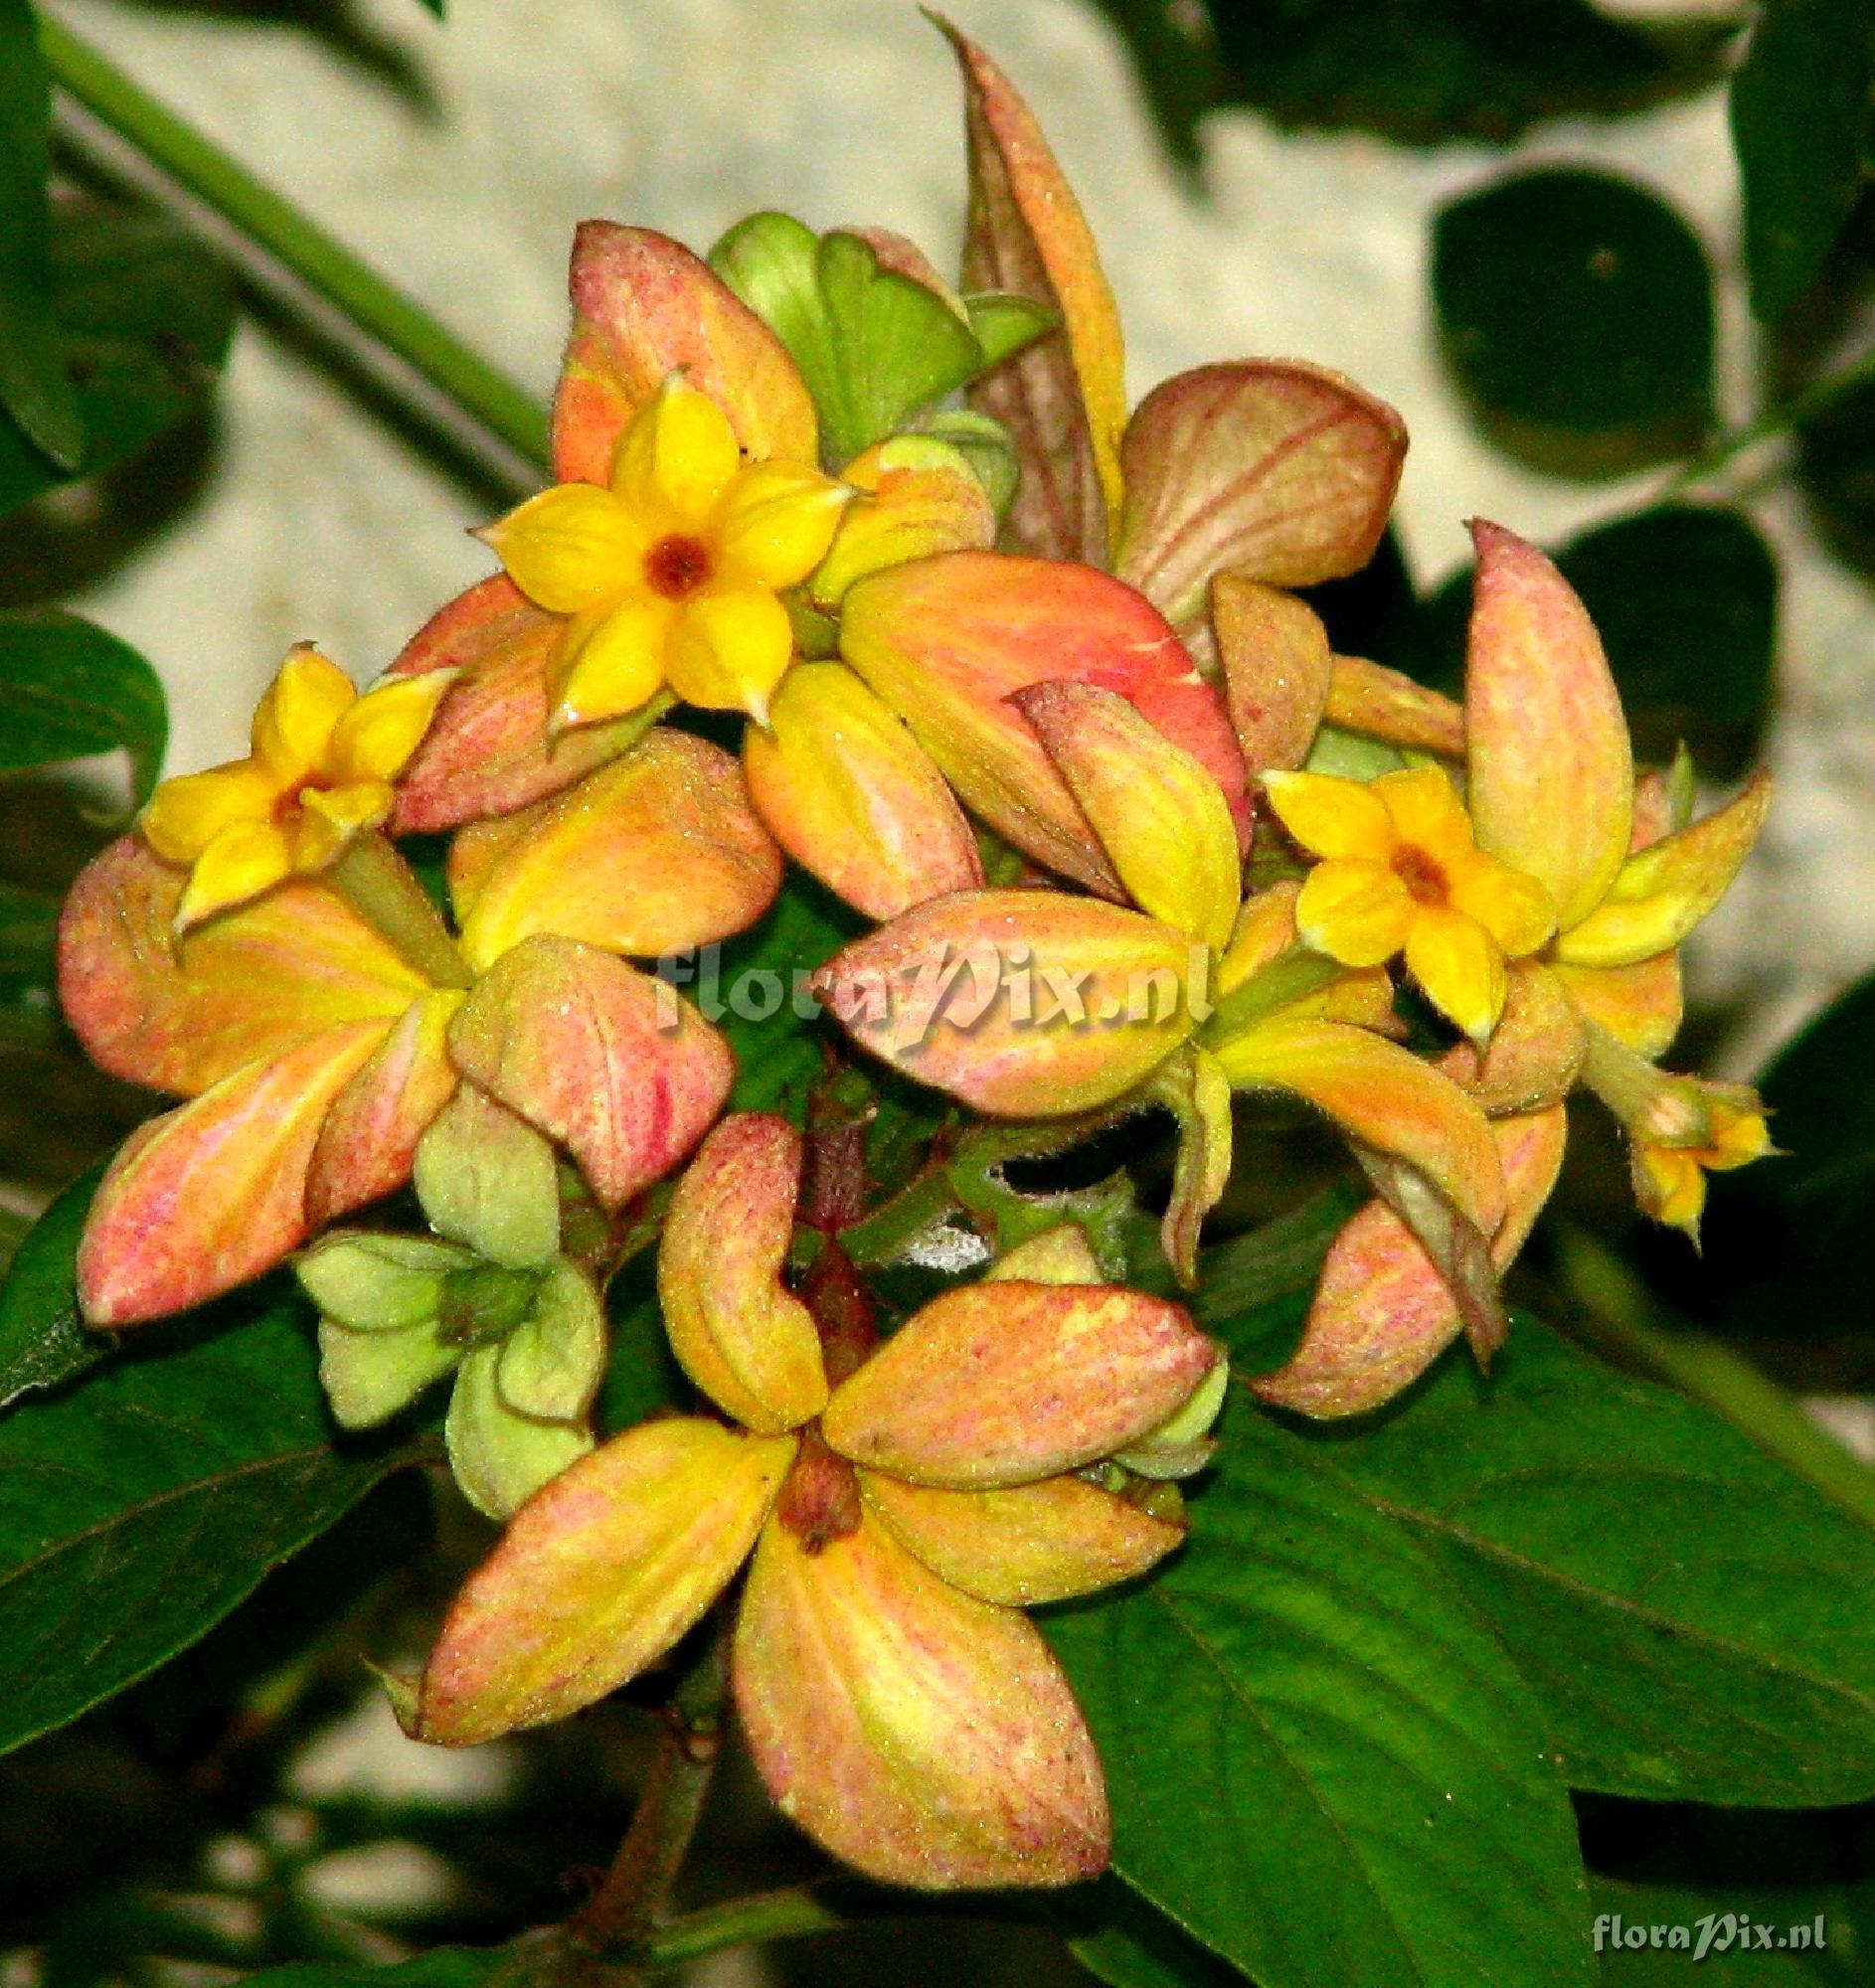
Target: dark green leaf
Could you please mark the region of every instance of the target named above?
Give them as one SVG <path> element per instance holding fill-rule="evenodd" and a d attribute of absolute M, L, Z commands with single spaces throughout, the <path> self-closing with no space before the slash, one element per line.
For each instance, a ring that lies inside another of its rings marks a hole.
<path fill-rule="evenodd" d="M 1238 1403 L 1226 1421 L 1222 1462 L 1193 1504 L 1190 1543 L 1150 1584 L 1117 1600 L 1056 1613 L 1046 1624 L 1098 1739 L 1114 1813 L 1114 1870 L 1158 1907 L 1267 1988 L 1560 1987 L 1593 1979 L 1574 1827 L 1534 1705 L 1501 1650 L 1428 1553 L 1368 1503 L 1319 1451 Z"/>
<path fill-rule="evenodd" d="M 43 1048 L 57 1039 L 56 944 L 59 904 L 52 896 L 0 883 L 0 1046 L 12 1048 Z"/>
<path fill-rule="evenodd" d="M 1858 1948 L 1853 1927 L 1840 1908 L 1848 1888 L 1704 1890 L 1682 1885 L 1619 1883 L 1598 1878 L 1592 1882 L 1605 1980 L 1614 1988 L 1684 1988 L 1689 1978 L 1721 1988 L 1861 1988 L 1875 1955 Z"/>
<path fill-rule="evenodd" d="M 1745 771 L 1758 753 L 1769 713 L 1776 649 L 1778 571 L 1772 553 L 1752 523 L 1735 511 L 1669 506 L 1621 518 L 1588 532 L 1558 553 L 1558 565 L 1581 595 L 1602 634 L 1641 759 L 1664 765 L 1683 741 L 1703 773 L 1728 779 Z"/>
<path fill-rule="evenodd" d="M 0 1286 L 0 1410 L 30 1389 L 57 1387 L 104 1359 L 116 1344 L 109 1336 L 88 1331 L 81 1321 L 76 1298 L 74 1265 L 79 1237 L 103 1168 L 101 1162 L 57 1195 L 21 1243 Z"/>
<path fill-rule="evenodd" d="M 753 930 L 722 946 L 703 949 L 696 981 L 683 990 L 726 1035 L 736 1055 L 739 1074 L 729 1108 L 739 1110 L 779 1110 L 799 1119 L 810 1084 L 822 1070 L 825 1035 L 808 983 L 812 972 L 860 929 L 859 919 L 811 880 L 797 872 L 790 875 L 773 909 Z"/>
<path fill-rule="evenodd" d="M 244 1988 L 484 1988 L 513 1957 L 506 1948 L 478 1949 L 451 1946 L 434 1948 L 403 1963 L 376 1967 L 361 1963 L 302 1962 L 271 1968 L 245 1976 Z"/>
<path fill-rule="evenodd" d="M 145 1327 L 121 1356 L 52 1399 L 22 1405 L 0 1425 L 0 1751 L 61 1725 L 140 1678 L 205 1634 L 278 1565 L 328 1528 L 376 1482 L 413 1459 L 413 1449 L 388 1442 L 334 1444 L 305 1313 L 276 1283 L 188 1320 Z"/>
<path fill-rule="evenodd" d="M 1662 23 L 1611 18 L 1583 0 L 1100 0 L 1132 49 L 1155 108 L 1177 150 L 1190 148 L 1193 122 L 1212 101 L 1248 103 L 1285 125 L 1365 128 L 1408 143 L 1429 144 L 1461 137 L 1504 143 L 1544 116 L 1631 109 L 1696 89 L 1718 72 L 1735 20 L 1715 4 L 1709 14 Z"/>
<path fill-rule="evenodd" d="M 85 420 L 73 383 L 56 313 L 48 199 L 50 84 L 39 50 L 34 11 L 26 0 L 0 0 L 0 405 L 18 425 L 19 435 L 57 470 L 76 469 L 85 443 Z"/>
<path fill-rule="evenodd" d="M 33 614 L 0 616 L 0 772 L 10 772 L 122 747 L 130 756 L 135 804 L 141 805 L 155 784 L 167 740 L 167 704 L 160 681 L 145 660 L 126 643 L 77 616 L 48 610 Z"/>
<path fill-rule="evenodd" d="M 1230 98 L 1233 80 L 1222 59 L 1207 6 L 1181 6 L 1174 0 L 1100 0 L 1100 5 L 1126 43 L 1139 79 L 1169 148 L 1181 163 L 1194 166 L 1199 159 L 1198 124 L 1204 113 Z"/>
<path fill-rule="evenodd" d="M 1059 1910 L 1072 1952 L 1088 1972 L 1111 1988 L 1230 1988 L 1246 1978 L 1182 1934 L 1178 1928 L 1108 1875 Z"/>
<path fill-rule="evenodd" d="M 1360 1432 L 1327 1433 L 1338 1463 L 1377 1504 L 1431 1547 L 1542 1700 L 1571 1786 L 1648 1797 L 1778 1805 L 1851 1801 L 1875 1794 L 1875 1645 L 1866 1632 L 1866 1595 L 1875 1589 L 1875 1536 L 1692 1401 L 1614 1373 L 1533 1320 L 1519 1317 L 1487 1391 L 1465 1363 L 1449 1359 L 1403 1410 Z"/>
<path fill-rule="evenodd" d="M 1708 1247 L 1699 1282 L 1708 1289 L 1711 1306 L 1731 1325 L 1777 1336 L 1850 1334 L 1865 1338 L 1869 1322 L 1867 1253 L 1875 1210 L 1875 975 L 1852 986 L 1773 1059 L 1760 1080 L 1780 1152 L 1748 1170 L 1714 1177 L 1705 1231 Z"/>
<path fill-rule="evenodd" d="M 1433 287 L 1446 352 L 1477 414 L 1500 444 L 1542 467 L 1582 476 L 1614 473 L 1681 453 L 1699 439 L 1711 416 L 1713 319 L 1710 272 L 1698 242 L 1677 214 L 1644 188 L 1604 172 L 1544 166 L 1503 177 L 1444 208 L 1435 221 Z"/>
<path fill-rule="evenodd" d="M 1779 577 L 1775 560 L 1763 537 L 1743 515 L 1727 509 L 1663 506 L 1598 526 L 1556 552 L 1556 563 L 1585 602 L 1602 635 L 1641 760 L 1664 765 L 1684 742 L 1702 773 L 1729 779 L 1743 773 L 1758 755 L 1775 686 Z M 1469 567 L 1449 579 L 1400 631 L 1387 659 L 1424 681 L 1456 694 L 1460 689 L 1473 575 Z"/>
<path fill-rule="evenodd" d="M 234 321 L 234 290 L 225 265 L 171 222 L 159 216 L 88 204 L 56 210 L 53 248 L 55 302 L 87 434 L 78 473 L 89 475 L 127 459 L 200 406 L 226 356 Z M 0 514 L 15 508 L 67 478 L 19 435 L 0 424 Z"/>
<path fill-rule="evenodd" d="M 600 1432 L 606 1436 L 635 1426 L 661 1411 L 690 1402 L 694 1397 L 672 1354 L 656 1292 L 654 1271 L 655 1249 L 646 1249 L 624 1266 L 607 1293 L 611 1326 L 606 1370 L 596 1406 L 596 1418 Z"/>
<path fill-rule="evenodd" d="M 1851 218 L 1864 179 L 1863 155 L 1871 132 L 1871 91 L 1875 86 L 1875 20 L 1866 0 L 1774 0 L 1764 8 L 1745 59 L 1731 82 L 1731 123 L 1743 186 L 1745 249 L 1754 309 L 1761 320 L 1776 321 L 1812 285 Z"/>
<path fill-rule="evenodd" d="M 1875 572 L 1875 389 L 1850 393 L 1800 428 L 1799 471 L 1815 517 L 1834 552 L 1867 575 Z"/>

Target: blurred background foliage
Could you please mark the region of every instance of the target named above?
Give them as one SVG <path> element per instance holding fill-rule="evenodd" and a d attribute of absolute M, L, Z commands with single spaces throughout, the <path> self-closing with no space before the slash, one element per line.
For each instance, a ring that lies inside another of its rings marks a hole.
<path fill-rule="evenodd" d="M 1761 752 L 1778 689 L 1780 568 L 1753 505 L 1793 477 L 1835 558 L 1875 580 L 1875 9 L 1868 0 L 1790 0 L 1635 17 L 1569 0 L 1092 0 L 1123 40 L 1168 151 L 1195 166 L 1207 116 L 1245 108 L 1288 131 L 1360 131 L 1399 145 L 1504 144 L 1560 116 L 1614 117 L 1713 88 L 1727 91 L 1741 187 L 1740 258 L 1756 325 L 1746 410 L 1728 422 L 1715 365 L 1716 286 L 1708 250 L 1661 191 L 1604 169 L 1553 163 L 1488 171 L 1434 216 L 1428 258 L 1441 351 L 1470 415 L 1498 449 L 1542 473 L 1595 486 L 1650 469 L 1660 482 L 1552 549 L 1601 624 L 1643 753 L 1662 761 L 1684 741 L 1707 778 L 1735 780 Z M 390 1792 L 308 1759 L 304 1737 L 355 1720 L 360 1656 L 405 1644 L 484 1541 L 458 1511 L 438 1516 L 410 1477 L 386 1481 L 185 1657 L 32 1749 L 0 1759 L 0 1949 L 37 1950 L 42 1988 L 211 1980 L 284 1959 L 387 1962 L 429 1940 L 493 1938 L 520 1917 L 561 1915 L 639 1767 L 628 1727 L 586 1721 L 500 1762 L 488 1786 Z M 63 1031 L 50 990 L 54 918 L 65 886 L 145 789 L 164 749 L 164 703 L 148 664 L 120 640 L 58 608 L 71 589 L 153 540 L 215 467 L 215 390 L 239 313 L 281 307 L 165 210 L 133 199 L 54 122 L 28 0 L 0 0 L 0 1242 L 11 1251 L 47 1200 L 152 1104 L 88 1071 Z M 1875 1221 L 1875 978 L 1853 987 L 1779 1054 L 1761 1079 L 1787 1159 L 1714 1180 L 1702 1257 L 1633 1222 L 1612 1138 L 1585 1119 L 1566 1191 L 1524 1273 L 1525 1294 L 1655 1343 L 1658 1368 L 1720 1399 L 1762 1370 L 1802 1393 L 1875 1394 L 1866 1250 Z M 1583 1803 L 1585 1838 L 1613 1908 L 1654 1918 L 1752 1906 L 1783 1920 L 1825 1909 L 1842 1932 L 1834 1959 L 1713 1957 L 1708 1978 L 1741 1983 L 1866 1981 L 1875 1895 L 1875 1812 L 1865 1808 L 1771 1814 L 1596 1799 Z M 1216 1980 L 1209 1962 L 1162 1931 L 1131 1937 L 1118 1904 L 1093 1928 L 1037 1915 L 1017 1936 L 885 1932 L 832 1954 L 812 1939 L 775 1950 L 763 1980 L 1010 1983 L 1093 1974 L 1125 1988 Z M 1461 657 L 1467 575 L 1421 595 L 1391 538 L 1369 572 L 1317 592 L 1337 645 L 1450 687 Z M 800 1878 L 811 1862 L 753 1798 L 745 1774 L 693 1893 Z M 225 0 L 225 11 L 302 21 L 378 64 L 397 64 L 341 2 Z M 0 1396 L 50 1378 L 25 1366 L 0 1292 Z M 377 406 L 440 453 L 460 445 L 373 384 Z M 1610 1980 L 1652 1981 L 1652 1956 L 1621 1956 Z M 1728 1019 L 1695 1015 L 1688 1058 Z"/>

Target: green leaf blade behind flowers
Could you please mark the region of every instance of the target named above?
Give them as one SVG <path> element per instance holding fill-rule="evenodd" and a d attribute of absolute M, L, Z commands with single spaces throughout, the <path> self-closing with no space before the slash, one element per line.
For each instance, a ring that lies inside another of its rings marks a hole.
<path fill-rule="evenodd" d="M 50 83 L 39 49 L 34 12 L 26 0 L 0 0 L 0 406 L 18 426 L 16 436 L 58 473 L 76 470 L 85 445 L 85 425 L 56 311 L 48 199 Z"/>
<path fill-rule="evenodd" d="M 1433 289 L 1445 352 L 1477 416 L 1500 446 L 1542 469 L 1584 477 L 1604 476 L 1670 459 L 1698 443 L 1712 417 L 1714 315 L 1711 273 L 1699 242 L 1677 213 L 1644 187 L 1609 173 L 1562 167 L 1538 167 L 1500 177 L 1442 208 L 1434 223 Z"/>
<path fill-rule="evenodd" d="M 269 1968 L 245 1976 L 243 1988 L 477 1988 L 511 1972 L 523 1979 L 516 1963 L 519 1957 L 512 1949 L 440 1946 L 396 1964 L 377 1966 L 357 1961 L 300 1961 Z"/>
<path fill-rule="evenodd" d="M 1754 311 L 1765 323 L 1777 322 L 1812 284 L 1850 220 L 1865 178 L 1864 157 L 1871 129 L 1871 87 L 1875 85 L 1875 26 L 1865 0 L 1781 0 L 1764 8 L 1748 51 L 1731 82 L 1731 128 L 1743 185 L 1746 262 Z"/>
<path fill-rule="evenodd" d="M 1363 1498 L 1318 1451 L 1239 1402 L 1228 1418 L 1220 1464 L 1191 1504 L 1191 1541 L 1153 1582 L 1116 1600 L 1056 1613 L 1045 1625 L 1096 1733 L 1114 1813 L 1114 1869 L 1124 1881 L 1200 1940 L 1269 1988 L 1560 1988 L 1595 1978 L 1584 1931 L 1587 1902 L 1569 1805 L 1550 1761 L 1538 1711 L 1497 1643 L 1424 1550 Z"/>
<path fill-rule="evenodd" d="M 1361 1430 L 1323 1435 L 1341 1468 L 1381 1510 L 1417 1536 L 1493 1630 L 1544 1707 L 1569 1785 L 1635 1797 L 1786 1806 L 1846 1802 L 1875 1796 L 1875 1648 L 1866 1631 L 1867 1594 L 1875 1590 L 1875 1536 L 1696 1404 L 1666 1390 L 1618 1375 L 1535 1321 L 1520 1316 L 1487 1388 L 1463 1362 L 1449 1357 L 1401 1410 Z"/>
<path fill-rule="evenodd" d="M 85 427 L 85 443 L 75 473 L 89 477 L 127 460 L 199 408 L 225 362 L 235 320 L 235 290 L 227 268 L 195 240 L 162 216 L 90 203 L 56 208 L 52 249 L 56 308 Z M 8 424 L 0 424 L 0 516 L 57 486 L 75 472 L 54 465 Z"/>
<path fill-rule="evenodd" d="M 111 1363 L 49 1399 L 27 1401 L 0 1421 L 0 1752 L 60 1726 L 148 1674 L 221 1621 L 269 1573 L 333 1524 L 377 1482 L 417 1458 L 413 1444 L 333 1441 L 305 1311 L 274 1283 L 197 1315 L 148 1327 Z"/>
<path fill-rule="evenodd" d="M 29 1390 L 59 1387 L 106 1358 L 116 1345 L 109 1336 L 86 1331 L 78 1310 L 74 1266 L 78 1242 L 103 1167 L 101 1161 L 57 1195 L 21 1242 L 0 1285 L 0 1412 Z"/>
<path fill-rule="evenodd" d="M 144 802 L 155 785 L 168 737 L 166 697 L 155 671 L 130 645 L 75 615 L 53 611 L 0 617 L 0 774 L 123 748 L 131 761 L 134 805 Z"/>

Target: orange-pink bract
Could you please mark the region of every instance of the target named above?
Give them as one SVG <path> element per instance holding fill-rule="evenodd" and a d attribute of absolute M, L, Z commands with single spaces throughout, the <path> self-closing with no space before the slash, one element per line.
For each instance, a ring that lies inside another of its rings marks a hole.
<path fill-rule="evenodd" d="M 781 1808 L 842 1859 L 882 1881 L 936 1888 L 1071 1884 L 1105 1866 L 1108 1826 L 1100 1762 L 1061 1671 L 1018 1605 L 1082 1593 L 1142 1572 L 1178 1544 L 1182 1530 L 1072 1474 L 1163 1423 L 1202 1384 L 1218 1355 L 1178 1306 L 1105 1284 L 1003 1277 L 949 1291 L 919 1310 L 869 1358 L 821 1347 L 812 1314 L 780 1281 L 802 1162 L 800 1138 L 783 1119 L 743 1113 L 716 1128 L 677 1187 L 662 1242 L 658 1275 L 674 1349 L 693 1381 L 740 1428 L 695 1415 L 655 1421 L 613 1439 L 535 1496 L 455 1603 L 405 1715 L 419 1737 L 460 1745 L 565 1716 L 615 1688 L 671 1648 L 754 1554 L 733 1642 L 733 1688 L 757 1762 Z"/>
<path fill-rule="evenodd" d="M 113 845 L 81 875 L 61 920 L 60 983 L 65 1012 L 92 1057 L 114 1075 L 192 1100 L 143 1126 L 109 1166 L 90 1210 L 78 1261 L 80 1305 L 92 1324 L 122 1326 L 201 1302 L 271 1267 L 324 1224 L 396 1188 L 408 1175 L 419 1138 L 465 1076 L 568 1148 L 607 1206 L 634 1196 L 686 1153 L 721 1109 L 733 1073 L 727 1045 L 695 1011 L 619 955 L 652 955 L 721 938 L 754 920 L 779 886 L 780 860 L 748 806 L 735 760 L 699 740 L 657 731 L 588 787 L 515 816 L 452 850 L 450 883 L 461 935 L 453 941 L 391 846 L 375 842 L 378 880 L 398 880 L 426 934 L 421 964 L 329 881 L 288 881 L 174 936 L 185 875 L 133 836 Z"/>

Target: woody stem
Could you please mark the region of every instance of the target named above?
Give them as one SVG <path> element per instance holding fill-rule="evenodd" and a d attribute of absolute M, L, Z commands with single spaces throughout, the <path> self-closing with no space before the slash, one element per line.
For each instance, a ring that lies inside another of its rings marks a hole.
<path fill-rule="evenodd" d="M 720 1753 L 728 1674 L 728 1638 L 724 1621 L 719 1618 L 702 1656 L 682 1680 L 663 1712 L 660 1740 L 626 1833 L 597 1892 L 568 1927 L 569 1943 L 595 1954 L 628 1953 L 646 1946 L 664 1918 L 673 1889 L 699 1824 Z"/>

